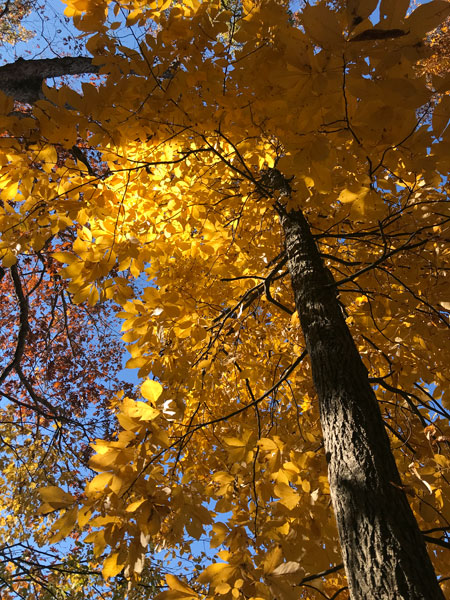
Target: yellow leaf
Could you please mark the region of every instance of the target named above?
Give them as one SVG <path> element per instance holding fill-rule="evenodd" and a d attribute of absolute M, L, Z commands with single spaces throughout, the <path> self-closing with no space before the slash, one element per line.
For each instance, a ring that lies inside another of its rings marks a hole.
<path fill-rule="evenodd" d="M 141 421 L 150 421 L 155 419 L 161 412 L 144 402 L 140 401 L 135 401 L 128 398 L 125 398 L 122 404 L 123 410 L 123 414 L 134 419 L 138 419 Z"/>
<path fill-rule="evenodd" d="M 37 158 L 40 162 L 41 160 L 44 164 L 44 170 L 48 171 L 53 168 L 58 159 L 57 153 L 55 147 L 52 145 L 47 145 L 42 148 L 39 152 Z"/>
<path fill-rule="evenodd" d="M 269 574 L 273 572 L 283 559 L 283 553 L 280 545 L 276 545 L 273 549 L 269 551 L 263 563 L 263 569 L 265 574 Z"/>
<path fill-rule="evenodd" d="M 222 471 L 215 473 L 213 476 L 213 480 L 223 484 L 225 483 L 229 483 L 233 481 L 234 481 L 234 476 L 228 473 Z"/>
<path fill-rule="evenodd" d="M 134 512 L 148 499 L 144 498 L 141 498 L 141 499 L 134 502 L 128 505 L 126 509 L 126 512 Z"/>
<path fill-rule="evenodd" d="M 0 195 L 2 199 L 6 201 L 11 200 L 21 199 L 23 197 L 15 198 L 17 197 L 18 187 L 18 181 L 16 181 L 11 183 L 2 189 Z"/>
<path fill-rule="evenodd" d="M 2 263 L 3 267 L 8 268 L 17 263 L 17 258 L 15 254 L 9 250 L 6 250 L 6 252 L 2 257 Z"/>
<path fill-rule="evenodd" d="M 112 577 L 116 576 L 124 567 L 126 563 L 118 563 L 119 552 L 115 552 L 108 557 L 103 563 L 102 574 L 105 580 Z"/>
<path fill-rule="evenodd" d="M 43 488 L 39 488 L 38 491 L 43 501 L 49 504 L 54 508 L 64 508 L 74 503 L 75 499 L 72 495 L 64 491 L 56 486 L 51 486 Z"/>
<path fill-rule="evenodd" d="M 438 454 L 434 454 L 434 460 L 442 467 L 446 468 L 448 467 L 450 462 L 448 458 L 446 456 Z"/>
<path fill-rule="evenodd" d="M 52 257 L 62 263 L 70 264 L 78 260 L 76 256 L 69 252 L 56 252 L 52 254 Z"/>
<path fill-rule="evenodd" d="M 267 451 L 274 451 L 278 450 L 278 446 L 276 444 L 272 439 L 268 438 L 261 438 L 257 443 L 259 448 L 262 450 Z"/>
<path fill-rule="evenodd" d="M 55 535 L 49 539 L 49 544 L 54 544 L 60 541 L 65 538 L 68 534 L 72 532 L 75 524 L 77 520 L 77 507 L 75 507 L 70 510 L 66 511 L 66 513 L 52 525 L 52 531 L 56 531 Z"/>
<path fill-rule="evenodd" d="M 154 380 L 147 379 L 142 385 L 141 388 L 141 393 L 143 397 L 152 402 L 156 402 L 162 393 L 163 389 L 160 383 Z"/>
<path fill-rule="evenodd" d="M 313 6 L 307 4 L 301 14 L 302 23 L 306 31 L 316 43 L 327 48 L 339 46 L 343 41 L 342 31 L 339 22 L 334 12 L 326 7 L 322 4 Z"/>
<path fill-rule="evenodd" d="M 80 508 L 78 512 L 77 519 L 78 525 L 82 528 L 84 527 L 89 520 L 92 514 L 92 510 L 90 506 L 85 506 Z"/>
<path fill-rule="evenodd" d="M 350 189 L 346 189 L 342 190 L 338 198 L 339 201 L 343 203 L 349 203 L 353 202 L 358 199 L 363 200 L 369 191 L 369 187 L 364 187 L 356 190 L 355 192 Z"/>
<path fill-rule="evenodd" d="M 96 287 L 92 285 L 89 295 L 88 299 L 88 303 L 90 306 L 94 306 L 99 300 L 99 293 Z"/>
<path fill-rule="evenodd" d="M 181 312 L 179 307 L 175 305 L 171 305 L 169 304 L 164 306 L 164 315 L 166 315 L 170 318 L 174 319 L 180 316 Z"/>
<path fill-rule="evenodd" d="M 196 597 L 197 595 L 195 591 L 191 588 L 185 584 L 179 579 L 175 576 L 171 574 L 166 574 L 165 578 L 168 585 L 171 589 L 176 590 L 184 594 L 189 597 Z"/>
<path fill-rule="evenodd" d="M 300 498 L 299 494 L 294 491 L 288 484 L 284 483 L 277 483 L 274 487 L 274 493 L 280 498 L 279 502 L 284 505 L 291 511 L 299 502 Z"/>
<path fill-rule="evenodd" d="M 302 484 L 302 488 L 305 493 L 309 493 L 311 489 L 311 486 L 309 481 L 305 480 L 303 480 L 301 486 Z"/>
<path fill-rule="evenodd" d="M 90 295 L 92 290 L 92 286 L 88 285 L 86 286 L 81 288 L 76 291 L 72 298 L 72 302 L 75 304 L 80 304 L 86 300 L 87 300 Z"/>
<path fill-rule="evenodd" d="M 101 473 L 96 476 L 87 484 L 86 488 L 86 492 L 88 495 L 96 492 L 103 491 L 107 485 L 111 483 L 113 476 L 111 473 Z"/>
<path fill-rule="evenodd" d="M 235 447 L 244 447 L 246 446 L 246 442 L 237 438 L 232 437 L 226 438 L 228 437 L 222 439 L 228 446 Z"/>
<path fill-rule="evenodd" d="M 117 418 L 122 428 L 126 430 L 136 431 L 140 427 L 139 422 L 138 422 L 134 419 L 133 419 L 122 413 L 117 414 Z"/>
<path fill-rule="evenodd" d="M 199 583 L 211 583 L 214 585 L 225 582 L 231 579 L 236 571 L 236 567 L 225 563 L 215 563 L 210 565 L 202 572 L 198 578 Z"/>

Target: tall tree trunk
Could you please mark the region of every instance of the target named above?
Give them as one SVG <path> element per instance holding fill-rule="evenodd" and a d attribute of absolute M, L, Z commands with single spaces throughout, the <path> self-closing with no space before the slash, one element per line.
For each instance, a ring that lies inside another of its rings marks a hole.
<path fill-rule="evenodd" d="M 339 306 L 329 272 L 323 263 L 306 219 L 300 211 L 286 212 L 281 208 L 280 216 L 284 234 L 296 306 L 311 362 L 314 384 L 318 395 L 331 494 L 351 597 L 355 600 L 406 600 L 443 599 L 424 541 L 402 488 L 401 481 L 390 447 L 377 400 L 368 379 L 368 374 L 355 345 Z"/>

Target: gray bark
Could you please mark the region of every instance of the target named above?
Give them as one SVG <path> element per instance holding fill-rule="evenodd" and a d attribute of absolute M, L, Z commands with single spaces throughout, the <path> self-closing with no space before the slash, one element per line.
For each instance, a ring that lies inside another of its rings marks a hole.
<path fill-rule="evenodd" d="M 86 57 L 61 57 L 61 58 L 27 60 L 20 58 L 13 63 L 10 63 L 0 67 L 0 90 L 7 95 L 18 101 L 25 103 L 32 104 L 38 100 L 44 98 L 42 91 L 42 84 L 45 79 L 66 75 L 70 75 L 90 73 L 98 73 L 100 66 L 92 64 L 92 58 Z"/>
<path fill-rule="evenodd" d="M 300 211 L 287 213 L 280 207 L 281 223 L 283 227 L 296 306 L 311 362 L 314 384 L 318 395 L 331 494 L 349 586 L 351 598 L 355 600 L 443 600 L 444 596 L 440 588 L 423 539 L 406 497 L 390 446 L 377 400 L 368 379 L 368 374 L 355 345 L 339 306 L 329 272 L 321 260 L 307 221 Z"/>

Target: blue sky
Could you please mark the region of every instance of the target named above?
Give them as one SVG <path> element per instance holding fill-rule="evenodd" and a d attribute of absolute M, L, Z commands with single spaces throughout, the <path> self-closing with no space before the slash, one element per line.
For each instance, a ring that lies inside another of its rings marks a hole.
<path fill-rule="evenodd" d="M 25 42 L 20 42 L 13 46 L 6 44 L 2 46 L 1 59 L 1 63 L 12 62 L 20 57 L 27 59 L 38 58 L 47 58 L 69 54 L 74 50 L 74 43 L 68 43 L 67 39 L 76 37 L 79 33 L 64 17 L 64 10 L 65 6 L 61 0 L 45 0 L 45 8 L 43 12 L 33 12 L 23 21 L 23 25 L 30 30 L 36 32 L 35 36 L 31 39 Z M 36 1 L 36 5 L 41 4 Z"/>

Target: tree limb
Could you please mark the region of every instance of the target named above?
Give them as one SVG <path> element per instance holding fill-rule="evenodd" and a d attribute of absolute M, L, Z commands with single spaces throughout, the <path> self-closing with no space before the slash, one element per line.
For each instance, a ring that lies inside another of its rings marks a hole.
<path fill-rule="evenodd" d="M 19 304 L 19 319 L 20 321 L 15 352 L 12 361 L 8 364 L 0 375 L 0 385 L 5 380 L 11 371 L 19 366 L 24 352 L 26 340 L 29 331 L 28 314 L 28 300 L 24 294 L 16 263 L 10 267 L 11 276 L 13 280 L 15 293 Z"/>
<path fill-rule="evenodd" d="M 425 535 L 423 536 L 426 541 L 426 542 L 438 545 L 446 549 L 450 549 L 450 542 L 448 542 L 444 540 L 432 537 L 432 536 Z"/>
<path fill-rule="evenodd" d="M 298 585 L 301 586 L 305 583 L 313 580 L 322 578 L 328 575 L 336 572 L 344 568 L 343 562 L 321 572 L 317 573 L 313 575 L 309 575 L 303 578 Z"/>
<path fill-rule="evenodd" d="M 10 63 L 0 67 L 0 90 L 7 95 L 12 97 L 16 100 L 25 103 L 31 104 L 44 97 L 42 90 L 42 83 L 48 78 L 59 77 L 65 75 L 72 75 L 90 73 L 98 73 L 100 66 L 92 64 L 93 58 L 81 56 L 79 57 L 61 57 L 49 59 L 45 59 L 25 60 L 20 58 L 13 63 Z"/>

